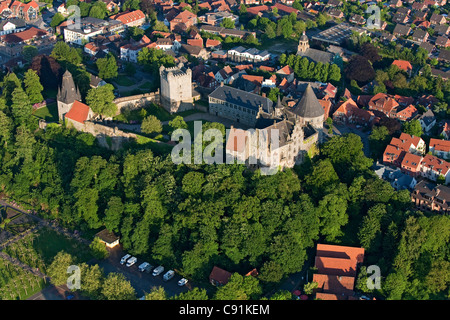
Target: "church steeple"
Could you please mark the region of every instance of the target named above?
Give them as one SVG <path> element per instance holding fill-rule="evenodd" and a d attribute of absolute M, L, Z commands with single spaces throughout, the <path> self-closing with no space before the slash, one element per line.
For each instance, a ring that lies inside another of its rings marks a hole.
<path fill-rule="evenodd" d="M 307 35 L 305 34 L 305 30 L 300 38 L 298 46 L 298 52 L 305 52 L 308 48 L 309 50 L 309 39 Z"/>

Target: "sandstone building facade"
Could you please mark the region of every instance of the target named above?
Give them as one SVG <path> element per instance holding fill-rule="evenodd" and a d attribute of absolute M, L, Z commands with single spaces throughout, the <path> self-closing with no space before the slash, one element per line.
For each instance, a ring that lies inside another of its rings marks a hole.
<path fill-rule="evenodd" d="M 174 67 L 168 68 L 161 66 L 160 69 L 160 80 L 161 86 L 160 97 L 162 106 L 170 113 L 174 113 L 191 109 L 193 108 L 192 79 L 192 72 L 190 68 L 185 68 L 183 64 L 181 63 Z"/>

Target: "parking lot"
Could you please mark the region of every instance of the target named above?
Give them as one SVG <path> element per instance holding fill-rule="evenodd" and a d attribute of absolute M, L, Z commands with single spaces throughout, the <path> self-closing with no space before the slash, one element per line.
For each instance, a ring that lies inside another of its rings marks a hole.
<path fill-rule="evenodd" d="M 135 289 L 138 298 L 142 297 L 145 293 L 149 293 L 153 287 L 162 286 L 168 296 L 173 296 L 183 292 L 187 292 L 193 284 L 189 283 L 182 287 L 178 286 L 178 282 L 182 277 L 175 273 L 175 276 L 167 282 L 163 280 L 163 275 L 169 270 L 168 266 L 164 266 L 165 268 L 164 272 L 157 276 L 153 276 L 152 272 L 148 273 L 139 271 L 138 266 L 145 261 L 143 260 L 138 259 L 134 265 L 127 267 L 126 264 L 122 265 L 120 263 L 121 258 L 126 254 L 120 247 L 109 249 L 110 253 L 109 257 L 106 259 L 95 263 L 104 269 L 105 275 L 111 272 L 122 273 L 127 278 Z M 159 266 L 153 261 L 147 261 L 154 267 Z"/>

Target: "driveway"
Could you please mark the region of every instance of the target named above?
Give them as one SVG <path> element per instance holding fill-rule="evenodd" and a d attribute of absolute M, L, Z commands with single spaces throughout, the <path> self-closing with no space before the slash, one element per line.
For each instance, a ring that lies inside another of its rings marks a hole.
<path fill-rule="evenodd" d="M 133 266 L 129 267 L 120 264 L 120 259 L 126 254 L 121 247 L 117 247 L 109 250 L 110 254 L 107 259 L 100 261 L 94 261 L 93 264 L 97 264 L 104 270 L 105 276 L 111 272 L 121 273 L 128 279 L 136 291 L 137 297 L 142 297 L 145 293 L 149 293 L 153 287 L 162 286 L 168 296 L 172 296 L 189 291 L 192 287 L 191 282 L 181 288 L 177 283 L 182 277 L 176 273 L 172 279 L 167 282 L 163 280 L 163 274 L 170 269 L 165 265 L 165 271 L 160 275 L 155 277 L 150 273 L 140 272 L 137 267 L 145 261 L 138 258 L 138 260 Z M 152 261 L 146 261 L 155 267 L 159 266 L 156 262 Z"/>

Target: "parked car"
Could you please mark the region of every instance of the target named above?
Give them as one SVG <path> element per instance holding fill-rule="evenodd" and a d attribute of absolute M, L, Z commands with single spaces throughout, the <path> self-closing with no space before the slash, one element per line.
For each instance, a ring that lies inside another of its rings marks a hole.
<path fill-rule="evenodd" d="M 176 273 L 172 270 L 167 271 L 164 275 L 163 278 L 164 281 L 168 281 L 168 280 L 172 279 L 175 274 Z"/>
<path fill-rule="evenodd" d="M 129 267 L 133 265 L 137 262 L 137 258 L 135 257 L 131 257 L 127 262 L 126 266 Z"/>
<path fill-rule="evenodd" d="M 120 264 L 124 265 L 123 264 L 132 256 L 130 254 L 127 254 L 121 258 Z"/>
<path fill-rule="evenodd" d="M 144 262 L 138 267 L 139 271 L 144 272 L 150 273 L 149 272 L 151 271 L 152 267 L 148 262 Z"/>
<path fill-rule="evenodd" d="M 159 266 L 153 270 L 153 276 L 157 276 L 163 272 L 164 272 L 164 268 L 163 266 Z"/>
<path fill-rule="evenodd" d="M 183 285 L 187 284 L 188 280 L 184 278 L 180 279 L 178 282 L 178 286 L 185 286 Z"/>

